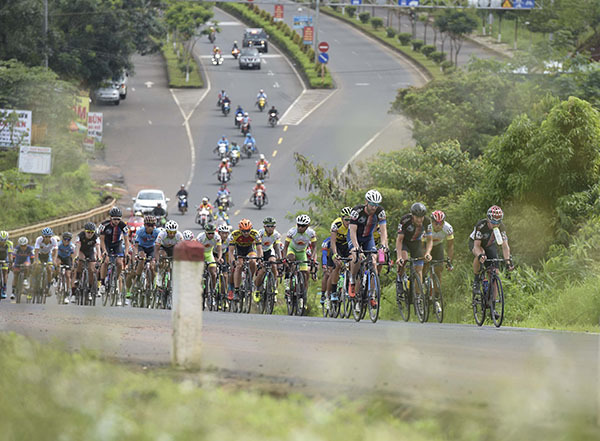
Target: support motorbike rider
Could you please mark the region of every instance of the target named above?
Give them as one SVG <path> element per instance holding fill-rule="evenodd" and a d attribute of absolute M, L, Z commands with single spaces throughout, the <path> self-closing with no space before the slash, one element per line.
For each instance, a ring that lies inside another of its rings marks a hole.
<path fill-rule="evenodd" d="M 256 152 L 256 141 L 255 139 L 249 131 L 246 135 L 246 137 L 244 140 L 244 146 L 245 146 L 249 145 L 252 152 Z"/>
<path fill-rule="evenodd" d="M 219 139 L 216 146 L 213 150 L 213 154 L 214 153 L 218 152 L 219 148 L 219 147 L 221 144 L 225 144 L 226 146 L 226 153 L 230 152 L 229 151 L 229 141 L 225 135 L 222 135 L 221 139 L 220 137 Z"/>
<path fill-rule="evenodd" d="M 266 104 L 267 100 L 267 95 L 262 88 L 261 90 L 260 88 L 258 95 L 257 93 L 256 101 L 256 105 L 258 105 L 258 102 L 260 98 L 263 98 L 265 101 Z"/>
<path fill-rule="evenodd" d="M 181 197 L 185 197 L 184 202 L 185 208 L 188 208 L 188 203 L 187 198 L 188 200 L 188 193 L 186 189 L 184 184 L 181 184 L 179 191 L 176 193 L 176 197 L 179 199 Z"/>
<path fill-rule="evenodd" d="M 211 219 L 214 218 L 213 210 L 213 206 L 210 204 L 209 199 L 208 197 L 203 197 L 201 204 L 197 207 L 197 211 L 199 212 L 203 210 L 207 210 L 210 215 Z"/>
<path fill-rule="evenodd" d="M 269 173 L 269 169 L 270 163 L 265 159 L 265 155 L 264 154 L 260 154 L 259 159 L 256 163 L 256 172 L 257 176 L 258 176 L 260 168 L 264 168 L 265 172 L 264 174 L 266 177 Z"/>
<path fill-rule="evenodd" d="M 230 192 L 227 188 L 226 184 L 222 184 L 220 188 L 217 193 L 217 196 L 215 201 L 215 205 L 219 203 L 220 199 L 224 196 L 227 197 L 228 203 L 230 203 Z"/>
<path fill-rule="evenodd" d="M 236 58 L 237 58 L 236 55 L 237 53 L 239 56 L 240 50 L 238 47 L 238 45 L 237 41 L 234 41 L 231 51 L 231 54 Z"/>
<path fill-rule="evenodd" d="M 250 200 L 253 204 L 255 201 L 255 197 L 257 192 L 260 190 L 263 192 L 264 204 L 266 205 L 268 202 L 268 198 L 266 193 L 266 189 L 264 185 L 262 180 L 257 180 L 256 183 L 255 187 L 253 189 L 253 194 Z"/>
<path fill-rule="evenodd" d="M 275 107 L 274 105 L 269 109 L 268 113 L 271 118 L 271 116 L 274 117 L 278 122 L 279 118 L 278 115 L 278 111 Z"/>

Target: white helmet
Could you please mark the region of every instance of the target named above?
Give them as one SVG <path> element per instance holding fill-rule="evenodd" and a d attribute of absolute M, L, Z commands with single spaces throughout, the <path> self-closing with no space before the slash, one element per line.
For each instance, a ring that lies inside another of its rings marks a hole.
<path fill-rule="evenodd" d="M 178 223 L 172 220 L 169 220 L 165 225 L 165 227 L 164 227 L 167 232 L 176 232 L 178 228 Z"/>
<path fill-rule="evenodd" d="M 187 241 L 193 240 L 194 238 L 194 233 L 190 230 L 185 230 L 183 233 L 183 239 Z"/>
<path fill-rule="evenodd" d="M 262 182 L 260 179 L 256 181 L 257 186 L 258 185 L 261 185 L 262 183 Z"/>
<path fill-rule="evenodd" d="M 229 232 L 229 226 L 227 224 L 223 224 L 219 226 L 217 230 L 219 231 L 217 232 Z"/>
<path fill-rule="evenodd" d="M 202 202 L 203 203 L 208 203 L 209 199 L 207 197 L 203 197 Z"/>
<path fill-rule="evenodd" d="M 264 154 L 260 154 L 259 157 L 259 159 L 264 160 L 265 159 L 265 155 Z"/>
<path fill-rule="evenodd" d="M 311 220 L 309 216 L 305 214 L 297 216 L 296 220 L 296 224 L 300 226 L 306 226 L 310 225 Z"/>
<path fill-rule="evenodd" d="M 261 88 L 259 92 L 261 93 L 264 93 L 264 90 L 262 89 Z"/>
<path fill-rule="evenodd" d="M 18 243 L 20 246 L 24 246 L 28 244 L 28 238 L 24 236 L 23 236 L 18 239 Z"/>
<path fill-rule="evenodd" d="M 244 112 L 244 116 L 248 116 L 250 114 L 247 112 L 248 111 Z"/>
<path fill-rule="evenodd" d="M 365 195 L 365 198 L 368 203 L 375 204 L 380 204 L 382 200 L 382 196 L 380 192 L 376 190 L 373 189 L 368 191 Z"/>

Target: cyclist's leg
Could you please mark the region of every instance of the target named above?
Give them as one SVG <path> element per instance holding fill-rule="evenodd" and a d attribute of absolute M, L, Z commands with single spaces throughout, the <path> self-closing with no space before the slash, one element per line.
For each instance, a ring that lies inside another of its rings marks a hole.
<path fill-rule="evenodd" d="M 432 248 L 431 257 L 432 255 L 432 260 L 444 260 L 444 246 L 443 242 L 442 242 Z M 433 269 L 437 277 L 439 283 L 439 287 L 441 288 L 443 268 L 443 264 L 440 263 L 434 266 Z M 434 285 L 434 289 L 436 288 Z"/>
<path fill-rule="evenodd" d="M 423 250 L 422 241 L 411 241 L 406 243 L 411 257 L 413 258 L 417 257 L 418 258 L 423 256 Z M 414 266 L 417 276 L 422 283 L 423 280 L 423 269 L 424 263 L 423 259 L 420 259 L 414 262 Z"/>

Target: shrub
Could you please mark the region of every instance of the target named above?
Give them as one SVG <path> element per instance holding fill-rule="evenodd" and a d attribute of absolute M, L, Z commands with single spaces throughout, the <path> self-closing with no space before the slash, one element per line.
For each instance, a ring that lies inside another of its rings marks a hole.
<path fill-rule="evenodd" d="M 382 27 L 383 27 L 383 19 L 379 17 L 374 17 L 372 18 L 371 19 L 371 23 L 372 27 L 376 30 Z"/>
<path fill-rule="evenodd" d="M 397 32 L 394 28 L 389 27 L 387 28 L 386 29 L 386 34 L 388 38 L 393 38 L 396 36 Z"/>
<path fill-rule="evenodd" d="M 441 63 L 441 65 L 440 65 L 444 73 L 451 73 L 454 69 L 454 64 L 450 61 L 446 60 Z"/>
<path fill-rule="evenodd" d="M 426 45 L 421 48 L 421 52 L 426 56 L 429 58 L 431 53 L 435 52 L 436 51 L 436 47 L 432 45 Z"/>
<path fill-rule="evenodd" d="M 398 39 L 401 45 L 405 46 L 409 45 L 410 42 L 412 38 L 412 34 L 408 33 L 399 33 L 398 35 Z"/>
<path fill-rule="evenodd" d="M 354 18 L 357 8 L 353 6 L 345 7 L 346 13 L 349 17 Z"/>
<path fill-rule="evenodd" d="M 411 42 L 413 50 L 417 52 L 419 52 L 422 47 L 423 47 L 424 43 L 422 40 L 412 40 Z"/>
<path fill-rule="evenodd" d="M 370 13 L 366 12 L 363 12 L 359 14 L 359 19 L 363 24 L 367 24 L 369 22 L 370 18 Z"/>
<path fill-rule="evenodd" d="M 446 54 L 442 52 L 434 51 L 429 56 L 429 58 L 433 60 L 434 62 L 438 64 L 442 63 L 445 59 L 446 58 Z"/>

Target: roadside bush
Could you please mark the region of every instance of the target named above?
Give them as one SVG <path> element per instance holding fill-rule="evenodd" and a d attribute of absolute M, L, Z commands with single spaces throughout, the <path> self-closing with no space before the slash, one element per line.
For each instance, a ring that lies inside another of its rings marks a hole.
<path fill-rule="evenodd" d="M 454 64 L 450 61 L 446 60 L 441 63 L 441 65 L 440 65 L 444 73 L 447 73 L 445 74 L 452 72 L 454 69 Z"/>
<path fill-rule="evenodd" d="M 405 46 L 409 45 L 410 42 L 412 38 L 412 34 L 408 33 L 399 33 L 397 37 L 401 45 Z"/>
<path fill-rule="evenodd" d="M 430 53 L 429 58 L 431 59 L 435 62 L 439 64 L 443 62 L 445 60 L 446 56 L 446 54 L 442 52 L 437 51 Z"/>
<path fill-rule="evenodd" d="M 383 19 L 382 19 L 379 17 L 374 17 L 372 18 L 371 19 L 371 26 L 376 30 L 382 27 L 383 27 Z"/>
<path fill-rule="evenodd" d="M 430 58 L 430 54 L 436 51 L 436 47 L 432 45 L 426 45 L 421 48 L 421 52 L 426 56 L 429 58 Z"/>
<path fill-rule="evenodd" d="M 386 34 L 388 38 L 393 38 L 396 36 L 397 32 L 394 28 L 389 27 L 387 28 L 386 29 Z"/>
<path fill-rule="evenodd" d="M 354 19 L 357 8 L 353 6 L 349 6 L 345 8 L 346 14 L 347 15 L 352 18 Z"/>
<path fill-rule="evenodd" d="M 370 13 L 366 12 L 363 12 L 359 14 L 359 20 L 362 22 L 360 23 L 366 24 L 369 22 L 370 18 Z"/>
<path fill-rule="evenodd" d="M 423 47 L 424 43 L 422 40 L 412 40 L 411 42 L 413 50 L 417 52 L 420 52 L 421 48 Z"/>

